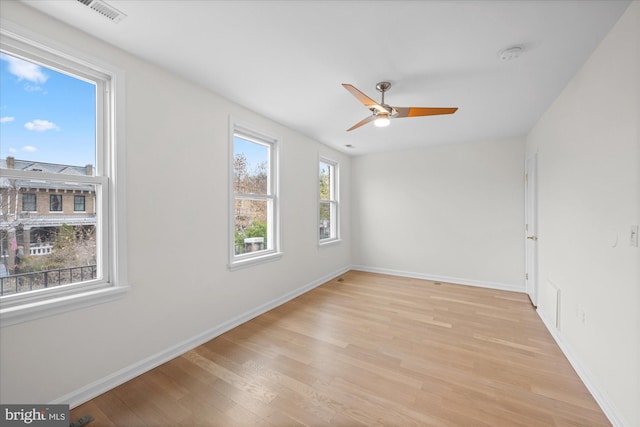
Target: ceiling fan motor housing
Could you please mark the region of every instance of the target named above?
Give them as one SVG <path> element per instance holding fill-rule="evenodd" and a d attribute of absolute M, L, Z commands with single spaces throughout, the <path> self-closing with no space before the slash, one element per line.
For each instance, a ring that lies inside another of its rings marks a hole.
<path fill-rule="evenodd" d="M 378 83 L 377 82 L 376 89 L 379 91 L 383 93 L 390 89 L 391 85 L 391 83 L 387 81 L 383 81 Z"/>

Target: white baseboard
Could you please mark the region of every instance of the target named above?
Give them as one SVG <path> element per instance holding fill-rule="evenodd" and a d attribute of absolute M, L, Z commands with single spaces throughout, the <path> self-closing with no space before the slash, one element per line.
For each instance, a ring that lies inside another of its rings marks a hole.
<path fill-rule="evenodd" d="M 350 270 L 348 266 L 324 276 L 282 296 L 266 303 L 186 340 L 158 353 L 148 357 L 81 388 L 58 398 L 51 402 L 51 404 L 69 404 L 71 408 L 78 406 L 162 364 L 167 362 L 256 317 L 291 300 L 332 279 Z"/>
<path fill-rule="evenodd" d="M 631 426 L 623 418 L 607 394 L 600 390 L 593 379 L 593 375 L 582 365 L 565 339 L 561 331 L 556 328 L 543 310 L 537 309 L 536 311 L 544 324 L 586 387 L 609 420 L 614 427 L 620 427 Z"/>
<path fill-rule="evenodd" d="M 493 282 L 473 280 L 469 279 L 434 275 L 396 270 L 383 268 L 372 267 L 357 265 L 350 267 L 354 270 L 391 275 L 405 277 L 434 281 L 479 287 L 524 293 L 526 291 L 524 284 L 520 285 L 506 284 Z"/>

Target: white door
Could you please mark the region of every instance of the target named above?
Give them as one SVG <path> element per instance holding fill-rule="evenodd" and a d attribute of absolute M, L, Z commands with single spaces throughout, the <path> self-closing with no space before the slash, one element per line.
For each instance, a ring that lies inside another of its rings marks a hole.
<path fill-rule="evenodd" d="M 537 267 L 538 239 L 537 214 L 537 154 L 534 154 L 526 160 L 525 171 L 525 255 L 525 283 L 526 291 L 533 305 L 537 307 L 538 289 Z"/>

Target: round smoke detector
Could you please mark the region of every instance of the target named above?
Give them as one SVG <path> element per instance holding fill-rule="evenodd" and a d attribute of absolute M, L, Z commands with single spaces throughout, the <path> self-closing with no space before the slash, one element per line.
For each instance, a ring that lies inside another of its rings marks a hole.
<path fill-rule="evenodd" d="M 520 46 L 513 46 L 502 50 L 498 52 L 498 57 L 502 60 L 508 61 L 509 60 L 514 60 L 520 57 L 523 52 L 523 48 Z"/>

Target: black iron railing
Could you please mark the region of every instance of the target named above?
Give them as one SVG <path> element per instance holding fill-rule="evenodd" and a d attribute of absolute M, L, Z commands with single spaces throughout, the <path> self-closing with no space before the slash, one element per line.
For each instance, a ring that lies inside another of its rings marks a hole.
<path fill-rule="evenodd" d="M 0 296 L 30 291 L 85 281 L 97 278 L 97 269 L 95 264 L 87 266 L 72 267 L 11 275 L 4 277 L 0 277 Z"/>

